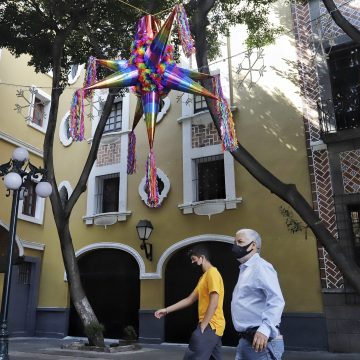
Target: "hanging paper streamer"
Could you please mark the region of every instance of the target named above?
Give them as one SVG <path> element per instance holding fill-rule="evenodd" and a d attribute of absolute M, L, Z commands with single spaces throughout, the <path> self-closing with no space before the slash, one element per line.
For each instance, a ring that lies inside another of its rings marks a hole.
<path fill-rule="evenodd" d="M 73 96 L 70 113 L 70 122 L 69 120 L 70 128 L 70 133 L 72 138 L 76 141 L 82 141 L 84 138 L 84 103 L 83 99 L 84 93 L 83 89 L 78 89 L 80 90 L 76 90 Z"/>
<path fill-rule="evenodd" d="M 97 82 L 97 67 L 96 63 L 97 59 L 95 57 L 91 56 L 88 60 L 85 76 L 84 81 L 83 88 L 87 90 L 84 90 L 84 98 L 92 98 L 94 93 L 94 90 L 88 89 L 87 88 L 93 85 Z"/>
<path fill-rule="evenodd" d="M 152 208 L 160 206 L 159 205 L 159 199 L 157 179 L 157 174 L 155 160 L 155 156 L 152 148 L 150 151 L 147 159 L 146 168 L 146 177 L 145 192 L 146 190 L 148 196 L 147 205 Z"/>
<path fill-rule="evenodd" d="M 181 42 L 184 53 L 186 57 L 190 57 L 195 51 L 194 41 L 191 35 L 190 29 L 186 13 L 183 5 L 179 3 L 176 7 L 177 20 L 178 28 L 179 38 Z"/>
<path fill-rule="evenodd" d="M 143 108 L 141 99 L 138 96 L 135 112 L 132 129 L 128 136 L 128 149 L 127 170 L 127 174 L 132 174 L 136 172 L 136 136 L 134 131 L 138 123 L 143 115 Z"/>
<path fill-rule="evenodd" d="M 237 141 L 232 113 L 228 104 L 228 103 L 223 94 L 220 79 L 220 75 L 216 75 L 213 79 L 213 85 L 215 89 L 215 94 L 218 95 L 219 100 L 216 103 L 216 111 L 220 119 L 220 123 L 222 143 L 222 148 L 224 152 L 226 150 L 231 151 L 238 149 L 238 141 Z"/>
<path fill-rule="evenodd" d="M 136 154 L 135 150 L 136 148 L 136 136 L 133 130 L 128 134 L 128 150 L 127 169 L 127 174 L 132 174 L 136 172 Z"/>
<path fill-rule="evenodd" d="M 86 98 L 91 101 L 93 96 L 94 90 L 87 88 L 93 85 L 97 82 L 97 74 L 96 63 L 97 59 L 91 56 L 88 61 L 84 81 L 84 85 L 83 89 L 76 90 L 71 103 L 70 118 L 69 124 L 70 126 L 70 134 L 72 138 L 76 141 L 82 141 L 84 138 L 84 99 Z"/>

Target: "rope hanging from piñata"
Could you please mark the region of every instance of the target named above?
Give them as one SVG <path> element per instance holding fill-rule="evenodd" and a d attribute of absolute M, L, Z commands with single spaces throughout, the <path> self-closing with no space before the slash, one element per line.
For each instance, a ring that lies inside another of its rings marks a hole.
<path fill-rule="evenodd" d="M 97 60 L 94 56 L 90 56 L 88 60 L 85 76 L 83 85 L 84 91 L 84 98 L 92 98 L 94 93 L 94 89 L 86 89 L 89 87 L 93 85 L 97 82 L 97 66 L 96 62 Z"/>
<path fill-rule="evenodd" d="M 89 99 L 91 101 L 95 90 L 86 89 L 91 86 L 97 82 L 96 58 L 91 56 L 88 61 L 86 71 L 83 88 L 75 91 L 73 97 L 71 104 L 70 115 L 69 128 L 71 136 L 75 141 L 82 141 L 84 138 L 84 98 Z"/>
<path fill-rule="evenodd" d="M 128 149 L 127 168 L 127 174 L 134 174 L 136 171 L 136 150 L 135 152 L 136 146 L 136 136 L 133 130 L 128 134 Z"/>
<path fill-rule="evenodd" d="M 222 143 L 222 147 L 223 151 L 227 150 L 232 152 L 238 148 L 238 143 L 236 135 L 232 113 L 227 101 L 224 96 L 223 93 L 220 80 L 220 75 L 216 75 L 213 79 L 213 84 L 215 92 L 219 99 L 216 103 L 216 111 L 220 119 L 220 123 Z"/>
<path fill-rule="evenodd" d="M 144 112 L 143 111 L 142 103 L 140 98 L 138 98 L 137 101 L 134 117 L 132 128 L 131 132 L 128 135 L 128 148 L 127 169 L 127 174 L 134 174 L 136 171 L 136 136 L 134 131 Z"/>
<path fill-rule="evenodd" d="M 159 206 L 159 199 L 157 179 L 157 171 L 155 161 L 155 156 L 152 148 L 151 148 L 147 159 L 146 166 L 146 179 L 145 190 L 147 193 L 148 197 L 147 201 L 147 205 L 150 207 L 155 208 Z"/>
<path fill-rule="evenodd" d="M 177 4 L 176 7 L 176 11 L 178 28 L 179 38 L 181 42 L 184 53 L 186 57 L 190 57 L 196 50 L 195 51 L 194 41 L 191 35 L 190 28 L 185 10 L 183 5 L 181 4 Z"/>
<path fill-rule="evenodd" d="M 84 113 L 83 92 L 83 88 L 75 91 L 72 101 L 71 106 L 70 115 L 69 128 L 71 137 L 76 141 L 82 141 L 84 138 Z"/>

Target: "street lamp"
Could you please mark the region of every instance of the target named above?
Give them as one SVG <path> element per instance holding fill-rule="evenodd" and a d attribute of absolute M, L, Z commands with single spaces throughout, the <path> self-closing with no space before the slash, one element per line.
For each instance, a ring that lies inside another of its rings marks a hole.
<path fill-rule="evenodd" d="M 13 192 L 13 196 L 9 232 L 9 239 L 7 257 L 7 265 L 4 277 L 2 300 L 0 318 L 0 360 L 5 360 L 9 359 L 8 354 L 8 332 L 7 321 L 9 301 L 9 296 L 12 271 L 12 264 L 16 231 L 18 209 L 20 196 L 26 194 L 27 187 L 32 183 L 38 183 L 35 188 L 36 194 L 41 197 L 47 197 L 51 195 L 52 187 L 50 183 L 46 181 L 46 170 L 35 166 L 30 163 L 28 151 L 23 148 L 16 148 L 13 153 L 12 158 L 8 163 L 0 165 L 0 176 L 4 177 L 4 183 L 8 191 L 6 196 L 10 196 L 11 189 Z"/>
<path fill-rule="evenodd" d="M 148 220 L 140 220 L 136 227 L 138 233 L 139 239 L 143 242 L 140 246 L 141 249 L 146 251 L 145 252 L 146 258 L 150 261 L 152 261 L 152 244 L 146 242 L 149 238 L 152 232 L 153 228 L 153 227 L 152 223 Z"/>

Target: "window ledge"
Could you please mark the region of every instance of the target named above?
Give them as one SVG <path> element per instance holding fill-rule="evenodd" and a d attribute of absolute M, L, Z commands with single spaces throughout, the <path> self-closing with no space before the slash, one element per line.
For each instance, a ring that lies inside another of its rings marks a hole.
<path fill-rule="evenodd" d="M 205 110 L 205 111 L 198 112 L 188 116 L 184 116 L 177 119 L 177 122 L 181 124 L 182 123 L 186 121 L 191 121 L 197 119 L 203 118 L 204 116 L 208 116 L 209 114 L 209 110 Z"/>
<path fill-rule="evenodd" d="M 127 211 L 123 212 L 115 212 L 103 213 L 85 216 L 83 216 L 83 219 L 87 225 L 96 225 L 103 226 L 106 228 L 108 226 L 114 225 L 116 222 L 125 221 L 127 220 L 127 216 L 131 216 L 131 211 Z"/>
<path fill-rule="evenodd" d="M 353 128 L 355 129 L 350 129 L 338 130 L 337 132 L 331 133 L 323 133 L 321 136 L 325 144 L 341 143 L 345 143 L 351 141 L 357 140 L 360 136 L 360 129 L 358 128 Z"/>
<path fill-rule="evenodd" d="M 46 133 L 46 129 L 43 127 L 33 123 L 34 122 L 28 121 L 27 120 L 27 125 L 44 134 Z"/>
<path fill-rule="evenodd" d="M 130 133 L 130 130 L 122 130 L 120 131 L 104 133 L 103 133 L 100 144 L 103 145 L 107 145 L 113 143 L 118 142 L 121 136 L 121 135 Z M 86 141 L 90 144 L 92 143 L 93 139 L 93 137 L 90 138 Z"/>
<path fill-rule="evenodd" d="M 325 294 L 346 294 L 357 293 L 354 290 L 348 289 L 343 288 L 345 287 L 342 287 L 338 288 L 322 288 L 322 293 Z"/>
<path fill-rule="evenodd" d="M 45 244 L 29 241 L 25 240 L 21 240 L 21 244 L 22 244 L 24 248 L 35 250 L 44 251 L 45 247 Z"/>
<path fill-rule="evenodd" d="M 181 124 L 182 123 L 186 121 L 190 121 L 194 123 L 194 125 L 200 125 L 204 123 L 204 121 L 212 121 L 212 119 L 209 110 L 203 110 L 205 111 L 201 111 L 188 116 L 184 116 L 177 119 L 177 122 Z M 237 109 L 237 107 L 235 106 L 231 106 L 230 108 L 233 114 Z"/>
<path fill-rule="evenodd" d="M 206 215 L 210 216 L 216 214 L 221 213 L 226 210 L 232 209 L 236 209 L 238 204 L 242 203 L 242 198 L 226 199 L 221 199 L 209 200 L 178 205 L 178 208 L 183 211 L 183 214 L 190 214 L 194 213 L 197 215 Z"/>
<path fill-rule="evenodd" d="M 18 219 L 21 220 L 29 222 L 36 224 L 42 225 L 43 224 L 43 220 L 42 218 L 34 217 L 29 215 L 21 214 L 23 213 L 18 213 Z"/>

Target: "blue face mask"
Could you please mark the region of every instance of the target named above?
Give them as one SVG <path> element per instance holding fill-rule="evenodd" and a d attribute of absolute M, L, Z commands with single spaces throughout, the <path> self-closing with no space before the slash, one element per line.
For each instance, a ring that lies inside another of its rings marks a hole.
<path fill-rule="evenodd" d="M 232 248 L 232 252 L 234 256 L 236 259 L 240 259 L 244 257 L 249 254 L 252 250 L 253 249 L 249 250 L 247 249 L 254 243 L 252 242 L 244 246 L 241 246 L 234 244 Z"/>

